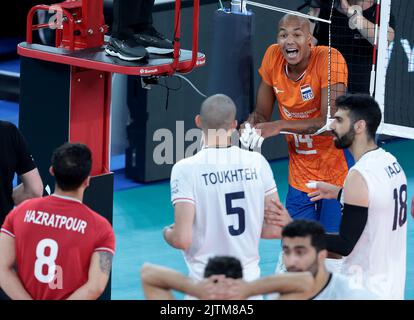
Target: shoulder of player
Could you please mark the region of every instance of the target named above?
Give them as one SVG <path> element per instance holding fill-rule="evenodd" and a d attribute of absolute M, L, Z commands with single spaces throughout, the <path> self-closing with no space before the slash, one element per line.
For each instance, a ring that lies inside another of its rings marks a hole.
<path fill-rule="evenodd" d="M 351 168 L 346 178 L 344 186 L 350 188 L 356 187 L 361 184 L 366 185 L 366 182 L 364 176 L 363 170 L 354 166 L 355 167 Z"/>
<path fill-rule="evenodd" d="M 83 204 L 85 210 L 85 214 L 89 215 L 88 220 L 92 220 L 95 225 L 96 228 L 100 230 L 101 226 L 106 226 L 112 228 L 112 227 L 109 221 L 104 217 L 98 213 L 87 206 L 88 205 Z"/>
<path fill-rule="evenodd" d="M 190 157 L 184 158 L 178 161 L 173 165 L 172 170 L 173 171 L 177 172 L 178 171 L 189 171 L 192 166 L 196 163 L 198 158 L 199 158 L 199 151 L 198 153 Z"/>
<path fill-rule="evenodd" d="M 363 155 L 355 164 L 352 168 L 361 171 L 361 170 L 366 171 L 372 169 L 377 168 L 379 163 L 382 163 L 385 159 L 385 161 L 389 161 L 393 159 L 395 160 L 395 157 L 390 153 L 381 148 L 378 148 Z"/>
<path fill-rule="evenodd" d="M 362 284 L 355 281 L 351 278 L 342 274 L 334 273 L 335 281 L 335 288 L 337 292 L 341 295 L 340 300 L 375 300 L 379 298 L 376 295 L 366 289 Z"/>
<path fill-rule="evenodd" d="M 241 157 L 242 160 L 247 162 L 251 162 L 253 164 L 257 167 L 261 167 L 264 163 L 268 163 L 268 162 L 264 156 L 260 153 L 258 152 L 254 152 L 239 148 L 240 149 Z"/>
<path fill-rule="evenodd" d="M 27 209 L 33 208 L 34 207 L 38 207 L 38 205 L 44 202 L 47 197 L 40 197 L 36 198 L 32 198 L 28 199 L 25 200 L 15 207 L 13 211 L 23 212 Z"/>
<path fill-rule="evenodd" d="M 284 58 L 279 45 L 277 44 L 272 44 L 266 49 L 266 53 L 265 55 L 267 59 L 271 60 L 284 59 Z"/>

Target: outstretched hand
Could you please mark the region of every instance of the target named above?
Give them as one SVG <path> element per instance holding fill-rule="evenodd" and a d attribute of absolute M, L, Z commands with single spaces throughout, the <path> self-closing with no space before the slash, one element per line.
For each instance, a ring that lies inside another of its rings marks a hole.
<path fill-rule="evenodd" d="M 260 137 L 266 138 L 279 135 L 281 131 L 281 130 L 278 124 L 278 121 L 272 121 L 274 122 L 269 122 L 259 123 L 254 126 L 254 129 L 262 136 Z"/>
<path fill-rule="evenodd" d="M 339 191 L 341 188 L 337 186 L 329 184 L 325 182 L 315 182 L 311 181 L 306 185 L 311 189 L 315 189 L 315 191 L 308 193 L 308 196 L 312 202 L 315 202 L 322 199 L 337 199 Z"/>
<path fill-rule="evenodd" d="M 279 200 L 273 199 L 270 201 L 271 202 L 266 204 L 264 217 L 265 223 L 272 225 L 276 225 L 280 227 L 283 227 L 290 223 L 292 220 L 287 210 Z"/>

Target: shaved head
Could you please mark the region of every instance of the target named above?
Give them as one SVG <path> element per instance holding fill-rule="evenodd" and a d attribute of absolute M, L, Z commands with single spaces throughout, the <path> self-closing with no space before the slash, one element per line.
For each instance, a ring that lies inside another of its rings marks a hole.
<path fill-rule="evenodd" d="M 306 33 L 310 33 L 311 27 L 311 23 L 309 19 L 291 14 L 286 14 L 280 19 L 279 24 L 279 31 L 283 28 L 288 24 L 292 23 L 296 23 L 301 30 Z"/>
<path fill-rule="evenodd" d="M 200 112 L 200 116 L 203 130 L 214 129 L 222 129 L 229 130 L 231 126 L 235 119 L 236 113 L 236 107 L 232 99 L 225 95 L 221 94 L 217 94 L 208 98 L 202 103 Z"/>

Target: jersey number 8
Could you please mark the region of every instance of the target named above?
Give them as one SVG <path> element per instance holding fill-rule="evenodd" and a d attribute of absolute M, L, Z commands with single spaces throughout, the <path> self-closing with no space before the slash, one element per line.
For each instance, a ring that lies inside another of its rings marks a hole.
<path fill-rule="evenodd" d="M 55 261 L 57 257 L 58 251 L 58 245 L 56 241 L 51 239 L 42 239 L 38 244 L 36 248 L 36 255 L 37 259 L 35 263 L 34 274 L 37 280 L 38 280 L 42 283 L 50 283 L 54 279 L 56 271 L 56 265 Z M 47 272 L 45 275 L 43 272 L 43 267 L 47 265 Z M 48 248 L 49 253 L 46 257 L 46 249 Z"/>

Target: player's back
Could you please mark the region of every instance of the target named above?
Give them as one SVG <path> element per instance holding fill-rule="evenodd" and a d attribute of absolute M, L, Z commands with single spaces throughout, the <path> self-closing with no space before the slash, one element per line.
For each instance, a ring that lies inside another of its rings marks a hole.
<path fill-rule="evenodd" d="M 405 282 L 406 268 L 407 202 L 407 181 L 404 171 L 394 156 L 382 149 L 379 148 L 364 155 L 351 170 L 357 170 L 363 177 L 367 185 L 369 194 L 369 204 L 367 224 L 352 253 L 344 259 L 343 272 L 353 275 L 364 283 L 369 290 L 386 299 L 403 299 Z"/>
<path fill-rule="evenodd" d="M 16 252 L 16 262 L 18 269 L 18 274 L 25 288 L 34 299 L 65 299 L 88 280 L 88 274 L 91 257 L 95 251 L 103 251 L 114 252 L 115 241 L 113 231 L 108 221 L 81 203 L 72 198 L 64 198 L 53 195 L 48 197 L 29 200 L 23 203 L 12 211 L 6 219 L 2 231 L 15 238 Z"/>
<path fill-rule="evenodd" d="M 275 192 L 276 188 L 272 172 L 269 165 L 261 154 L 254 152 L 249 152 L 233 146 L 229 148 L 205 148 L 194 156 L 183 160 L 176 164 L 173 171 L 185 171 L 187 176 L 191 176 L 191 184 L 196 209 L 195 220 L 193 227 L 193 237 L 191 247 L 184 254 L 192 277 L 199 279 L 203 277 L 203 272 L 209 258 L 218 255 L 227 255 L 234 256 L 240 259 L 244 269 L 243 271 L 246 279 L 253 279 L 260 276 L 258 248 L 264 216 L 264 204 L 265 194 Z M 178 191 L 176 200 L 180 196 Z"/>

